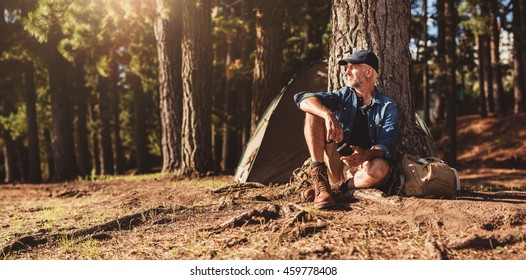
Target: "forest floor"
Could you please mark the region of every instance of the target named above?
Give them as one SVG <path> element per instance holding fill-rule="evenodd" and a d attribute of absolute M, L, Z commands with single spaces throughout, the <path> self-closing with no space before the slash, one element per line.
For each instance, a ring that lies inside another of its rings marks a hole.
<path fill-rule="evenodd" d="M 258 184 L 235 185 L 230 176 L 212 177 L 189 180 L 174 180 L 160 174 L 114 177 L 92 181 L 79 181 L 57 184 L 0 184 L 0 259 L 281 259 L 526 259 L 526 114 L 499 119 L 468 116 L 459 118 L 459 158 L 462 189 L 454 199 L 430 199 L 393 196 L 384 198 L 372 190 L 359 192 L 338 201 L 336 208 L 328 211 L 315 210 L 308 204 L 302 203 L 294 186 L 284 185 L 263 186 Z"/>

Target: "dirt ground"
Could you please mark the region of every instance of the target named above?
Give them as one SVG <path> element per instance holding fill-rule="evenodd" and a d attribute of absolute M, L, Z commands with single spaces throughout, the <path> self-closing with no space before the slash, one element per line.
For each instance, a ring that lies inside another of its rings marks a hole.
<path fill-rule="evenodd" d="M 499 119 L 491 118 L 482 120 L 474 116 L 459 118 L 459 157 L 462 189 L 454 199 L 431 199 L 393 196 L 385 197 L 373 190 L 359 191 L 338 200 L 336 208 L 328 211 L 316 210 L 299 199 L 296 185 L 281 185 L 265 186 L 255 183 L 236 185 L 229 176 L 176 181 L 159 174 L 131 177 L 114 177 L 101 180 L 39 185 L 11 184 L 0 185 L 0 259 L 276 259 L 522 259 L 526 259 L 526 114 Z"/>

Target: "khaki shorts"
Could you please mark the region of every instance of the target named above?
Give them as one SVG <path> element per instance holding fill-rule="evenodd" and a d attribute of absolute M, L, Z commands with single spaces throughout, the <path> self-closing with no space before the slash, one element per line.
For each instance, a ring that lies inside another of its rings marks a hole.
<path fill-rule="evenodd" d="M 360 170 L 363 166 L 348 166 L 340 160 L 341 155 L 337 151 L 337 144 L 333 143 L 326 144 L 325 152 L 324 156 L 324 160 L 327 165 L 328 169 L 328 174 L 331 185 L 341 181 L 353 178 L 355 173 Z M 390 166 L 390 170 L 386 177 L 374 187 L 384 191 L 390 190 L 391 178 L 393 174 L 393 170 Z"/>

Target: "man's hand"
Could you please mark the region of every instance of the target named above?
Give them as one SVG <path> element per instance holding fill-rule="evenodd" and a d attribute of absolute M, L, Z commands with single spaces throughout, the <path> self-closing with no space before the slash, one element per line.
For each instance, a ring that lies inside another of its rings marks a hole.
<path fill-rule="evenodd" d="M 350 145 L 350 147 L 354 152 L 354 153 L 348 156 L 344 156 L 340 157 L 340 161 L 341 159 L 346 165 L 351 166 L 357 166 L 361 165 L 364 161 L 370 160 L 370 156 L 368 152 L 367 151 L 369 150 L 364 150 L 358 146 Z"/>
<path fill-rule="evenodd" d="M 343 139 L 343 130 L 340 123 L 339 123 L 334 114 L 334 113 L 331 112 L 327 114 L 328 115 L 324 118 L 325 120 L 326 134 L 326 141 L 329 142 L 333 141 L 337 143 L 342 141 Z"/>

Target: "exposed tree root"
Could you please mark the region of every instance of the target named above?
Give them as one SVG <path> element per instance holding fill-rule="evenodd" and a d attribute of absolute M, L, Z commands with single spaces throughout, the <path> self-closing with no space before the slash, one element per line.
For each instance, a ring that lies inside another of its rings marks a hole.
<path fill-rule="evenodd" d="M 524 241 L 526 234 L 526 232 L 521 232 L 518 234 L 486 235 L 482 235 L 474 234 L 461 239 L 453 240 L 448 243 L 448 248 L 457 249 L 464 249 L 468 248 L 479 249 L 493 249 L 498 246 L 502 246 L 512 244 L 518 242 Z"/>
<path fill-rule="evenodd" d="M 105 223 L 82 229 L 77 230 L 70 233 L 58 234 L 47 234 L 27 235 L 11 242 L 0 250 L 0 258 L 4 258 L 11 253 L 16 251 L 23 250 L 57 240 L 64 239 L 74 239 L 90 235 L 94 235 L 94 238 L 100 240 L 105 240 L 111 238 L 111 236 L 102 234 L 103 232 L 119 230 L 129 230 L 159 215 L 171 214 L 177 211 L 185 210 L 187 208 L 180 206 L 176 206 L 168 208 L 162 206 L 158 206 L 138 213 L 125 216 Z"/>
<path fill-rule="evenodd" d="M 217 193 L 230 192 L 238 191 L 248 189 L 259 188 L 263 188 L 268 186 L 255 182 L 248 182 L 246 183 L 241 183 L 229 185 L 217 188 L 212 190 L 213 193 Z"/>
<path fill-rule="evenodd" d="M 240 227 L 252 223 L 259 223 L 264 222 L 278 218 L 280 214 L 280 207 L 277 205 L 270 204 L 258 209 L 254 209 L 246 212 L 241 213 L 241 214 L 231 218 L 217 226 L 206 229 L 218 233 L 222 231 L 227 228 Z"/>
<path fill-rule="evenodd" d="M 232 239 L 226 243 L 225 247 L 230 248 L 235 246 L 241 244 L 248 242 L 247 238 L 245 237 L 241 237 L 243 238 L 238 238 Z"/>
<path fill-rule="evenodd" d="M 327 228 L 327 225 L 313 222 L 308 223 L 298 223 L 292 228 L 284 228 L 279 237 L 280 241 L 295 241 L 321 231 Z"/>
<path fill-rule="evenodd" d="M 431 259 L 440 260 L 448 260 L 449 258 L 448 253 L 447 255 L 447 250 L 443 245 L 442 243 L 438 241 L 430 234 L 426 237 L 425 243 L 425 247 Z"/>

